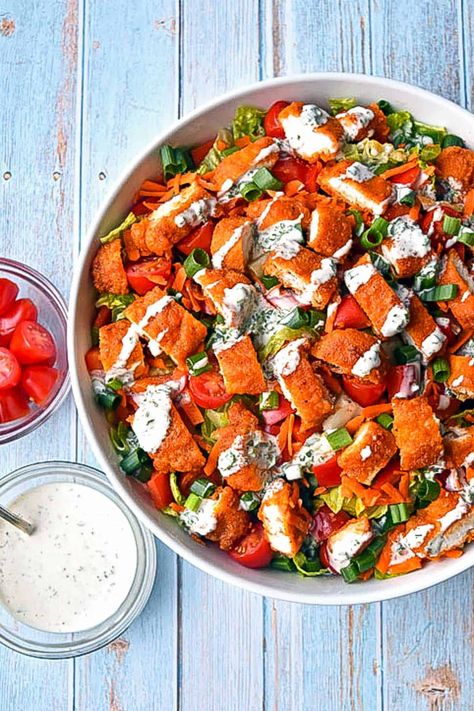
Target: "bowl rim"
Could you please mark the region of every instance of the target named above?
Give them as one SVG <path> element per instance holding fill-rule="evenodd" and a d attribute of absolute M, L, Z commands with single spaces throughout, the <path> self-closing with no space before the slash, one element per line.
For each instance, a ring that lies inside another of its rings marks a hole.
<path fill-rule="evenodd" d="M 379 76 L 360 73 L 332 72 L 301 73 L 258 81 L 226 92 L 207 102 L 171 123 L 166 130 L 161 131 L 125 166 L 102 202 L 81 244 L 81 252 L 74 273 L 70 294 L 68 328 L 68 347 L 72 390 L 83 428 L 94 453 L 110 482 L 135 515 L 155 536 L 186 561 L 206 573 L 246 591 L 276 599 L 302 604 L 337 605 L 365 604 L 398 598 L 427 589 L 456 576 L 474 566 L 474 550 L 471 556 L 466 554 L 456 559 L 430 566 L 430 579 L 415 575 L 402 578 L 403 585 L 386 585 L 381 591 L 379 587 L 373 589 L 370 583 L 347 587 L 347 591 L 340 595 L 332 595 L 312 589 L 295 591 L 249 579 L 219 567 L 209 560 L 197 557 L 191 548 L 171 536 L 136 502 L 113 469 L 95 434 L 81 390 L 76 360 L 84 356 L 75 351 L 76 309 L 81 278 L 87 263 L 89 250 L 106 215 L 135 170 L 143 163 L 152 151 L 172 139 L 175 133 L 212 110 L 243 99 L 250 93 L 281 86 L 333 81 L 351 81 L 364 84 L 365 89 L 381 90 L 382 86 L 394 91 L 399 90 L 412 95 L 414 100 L 425 99 L 431 103 L 436 102 L 442 107 L 464 114 L 466 121 L 473 122 L 473 115 L 468 110 L 452 101 L 427 90 L 404 82 Z"/>
<path fill-rule="evenodd" d="M 34 268 L 24 263 L 4 257 L 0 257 L 0 272 L 4 271 L 8 274 L 11 269 L 12 280 L 16 274 L 27 281 L 45 296 L 58 317 L 63 334 L 66 353 L 64 354 L 66 366 L 62 381 L 55 394 L 46 407 L 33 410 L 22 418 L 5 423 L 0 424 L 0 445 L 17 440 L 34 431 L 50 418 L 60 407 L 68 395 L 71 385 L 69 362 L 67 351 L 67 338 L 68 306 L 66 301 L 58 289 L 49 279 Z M 39 320 L 41 323 L 41 314 L 39 313 Z"/>

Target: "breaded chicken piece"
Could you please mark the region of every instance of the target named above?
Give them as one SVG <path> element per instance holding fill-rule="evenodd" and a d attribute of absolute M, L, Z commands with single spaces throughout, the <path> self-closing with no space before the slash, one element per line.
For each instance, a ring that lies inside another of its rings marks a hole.
<path fill-rule="evenodd" d="M 447 258 L 444 262 L 439 280 L 439 284 L 456 284 L 458 288 L 457 296 L 447 302 L 450 310 L 463 329 L 470 329 L 474 327 L 474 283 L 465 265 L 454 250 L 450 250 Z"/>
<path fill-rule="evenodd" d="M 466 192 L 474 186 L 474 152 L 468 149 L 457 146 L 450 146 L 442 150 L 436 161 L 436 170 L 439 177 L 448 181 L 448 183 L 450 178 L 458 183 L 463 192 Z"/>
<path fill-rule="evenodd" d="M 314 370 L 307 357 L 307 343 L 305 339 L 299 339 L 290 342 L 279 351 L 272 359 L 273 370 L 284 395 L 292 405 L 301 419 L 301 429 L 303 430 L 320 427 L 325 418 L 333 411 L 333 399 L 326 387 L 324 381 Z"/>
<path fill-rule="evenodd" d="M 323 257 L 308 249 L 302 247 L 295 255 L 288 259 L 274 252 L 269 255 L 263 266 L 264 274 L 277 277 L 282 284 L 296 293 L 300 302 L 314 307 L 318 309 L 324 309 L 333 295 L 337 287 L 336 268 L 336 262 L 328 257 Z"/>
<path fill-rule="evenodd" d="M 463 401 L 474 397 L 474 357 L 469 356 L 449 355 L 450 374 L 446 384 L 450 390 L 454 392 L 457 398 Z"/>
<path fill-rule="evenodd" d="M 390 222 L 387 229 L 387 236 L 381 244 L 381 250 L 384 257 L 393 267 L 398 277 L 403 278 L 411 277 L 418 273 L 431 258 L 432 254 L 430 238 L 422 231 L 417 222 L 408 216 L 400 216 Z"/>
<path fill-rule="evenodd" d="M 279 147 L 273 138 L 265 136 L 258 139 L 241 149 L 223 158 L 214 170 L 212 179 L 217 188 L 220 193 L 224 193 L 250 169 L 266 167 L 270 170 L 278 159 L 280 151 Z"/>
<path fill-rule="evenodd" d="M 194 182 L 185 188 L 177 195 L 161 205 L 138 225 L 145 226 L 145 246 L 153 254 L 162 255 L 169 252 L 170 246 L 175 244 L 188 235 L 195 228 L 203 224 L 213 215 L 216 205 L 216 197 L 200 186 L 198 182 Z M 139 229 L 134 229 L 132 225 L 132 237 Z"/>
<path fill-rule="evenodd" d="M 256 395 L 266 390 L 266 384 L 260 363 L 258 361 L 256 352 L 250 337 L 245 335 L 227 347 L 219 348 L 214 347 L 214 349 L 224 381 L 226 392 L 230 394 L 247 394 Z"/>
<path fill-rule="evenodd" d="M 440 432 L 439 423 L 426 397 L 421 396 L 413 399 L 392 398 L 394 420 L 393 431 L 397 445 L 400 450 L 401 468 L 405 471 L 423 468 L 434 464 L 443 456 L 443 443 Z"/>
<path fill-rule="evenodd" d="M 297 484 L 286 482 L 278 477 L 267 488 L 258 513 L 258 518 L 262 521 L 265 533 L 272 549 L 287 556 L 292 557 L 298 552 L 311 524 L 311 517 L 308 511 L 302 505 Z"/>
<path fill-rule="evenodd" d="M 464 510 L 465 501 L 460 500 L 457 510 L 452 516 L 457 515 L 462 511 L 464 514 L 448 527 L 446 531 L 435 536 L 429 543 L 427 549 L 428 556 L 436 558 L 444 555 L 449 551 L 462 548 L 467 543 L 471 542 L 474 538 L 474 508 L 468 507 Z"/>
<path fill-rule="evenodd" d="M 403 336 L 404 340 L 410 345 L 415 346 L 421 353 L 423 357 L 423 361 L 426 363 L 442 349 L 446 341 L 446 337 L 436 323 L 417 295 L 407 290 L 407 299 L 409 306 L 409 321 L 405 329 Z"/>
<path fill-rule="evenodd" d="M 340 528 L 330 535 L 327 541 L 327 552 L 331 568 L 337 572 L 339 572 L 349 564 L 352 558 L 363 550 L 370 542 L 374 536 L 369 519 L 365 515 L 358 518 L 350 520 Z"/>
<path fill-rule="evenodd" d="M 343 127 L 346 139 L 351 142 L 358 142 L 366 138 L 371 138 L 383 142 L 387 140 L 389 133 L 389 128 L 385 116 L 377 104 L 370 104 L 368 107 L 356 106 L 346 111 L 337 114 L 336 118 Z"/>
<path fill-rule="evenodd" d="M 133 224 L 130 229 L 124 231 L 122 237 L 124 247 L 128 260 L 132 261 L 136 261 L 143 257 L 147 257 L 152 255 L 146 244 L 147 220 L 145 219 Z M 171 246 L 172 245 L 168 245 L 170 250 Z M 163 249 L 163 253 L 167 252 Z"/>
<path fill-rule="evenodd" d="M 223 316 L 225 324 L 230 327 L 241 329 L 251 314 L 257 302 L 257 292 L 248 278 L 239 272 L 230 270 L 204 269 L 194 274 L 194 280 L 201 286 L 206 297 L 210 298 L 218 313 Z"/>
<path fill-rule="evenodd" d="M 329 194 L 340 198 L 354 207 L 368 211 L 375 215 L 381 215 L 389 205 L 393 192 L 393 186 L 381 176 L 375 174 L 362 163 L 347 160 L 343 160 L 324 167 L 318 176 L 318 181 L 322 189 Z"/>
<path fill-rule="evenodd" d="M 311 221 L 309 233 L 308 246 L 318 253 L 324 256 L 331 257 L 341 262 L 350 251 L 353 243 L 352 236 L 352 223 L 351 219 L 345 212 L 342 206 L 333 200 L 329 201 L 319 201 L 311 215 Z"/>
<path fill-rule="evenodd" d="M 134 332 L 132 324 L 126 319 L 122 319 L 103 326 L 99 329 L 99 341 L 100 357 L 107 377 L 116 377 L 120 380 L 125 380 L 140 378 L 148 373 L 148 367 L 145 363 L 143 349 L 138 337 Z"/>
<path fill-rule="evenodd" d="M 281 221 L 293 221 L 298 220 L 301 216 L 301 225 L 305 230 L 309 228 L 310 222 L 310 211 L 308 207 L 308 197 L 297 195 L 291 198 L 278 192 L 273 199 L 265 200 L 259 200 L 249 203 L 246 212 L 248 217 L 256 221 L 257 226 L 260 231 L 265 230 Z"/>
<path fill-rule="evenodd" d="M 456 433 L 450 433 L 443 438 L 444 444 L 446 464 L 447 468 L 453 468 L 470 467 L 474 465 L 474 425 L 457 431 Z"/>
<path fill-rule="evenodd" d="M 211 246 L 212 264 L 215 269 L 223 269 L 244 272 L 247 266 L 252 249 L 255 229 L 253 223 L 249 220 L 243 217 L 231 217 L 229 218 L 222 218 L 216 225 L 212 237 Z"/>
<path fill-rule="evenodd" d="M 369 382 L 379 383 L 385 371 L 385 360 L 380 347 L 381 343 L 371 334 L 351 328 L 337 329 L 322 336 L 320 340 L 315 343 L 311 353 L 318 359 L 329 365 L 334 372 L 356 377 Z"/>
<path fill-rule="evenodd" d="M 135 300 L 124 312 L 125 317 L 137 326 L 137 330 L 140 335 L 148 340 L 148 346 L 153 355 L 158 355 L 162 351 L 171 357 L 176 364 L 183 364 L 188 356 L 197 351 L 207 335 L 207 328 L 172 298 L 157 286 L 143 296 Z"/>
<path fill-rule="evenodd" d="M 248 532 L 250 528 L 250 518 L 247 512 L 239 508 L 240 504 L 240 495 L 229 486 L 217 489 L 213 496 L 216 501 L 214 512 L 217 521 L 215 529 L 206 535 L 209 540 L 217 542 L 222 550 L 228 550 L 237 544 Z"/>
<path fill-rule="evenodd" d="M 371 322 L 373 328 L 378 335 L 388 338 L 402 331 L 408 323 L 409 315 L 408 310 L 380 273 L 373 266 L 369 256 L 365 255 L 355 265 L 344 273 L 344 281 L 349 291 L 354 297 Z"/>
<path fill-rule="evenodd" d="M 314 163 L 319 159 L 326 161 L 333 159 L 339 153 L 344 136 L 344 129 L 338 121 L 330 116 L 327 112 L 315 105 L 301 102 L 292 102 L 279 113 L 278 117 L 290 146 L 297 155 L 310 163 Z"/>
<path fill-rule="evenodd" d="M 354 437 L 353 442 L 338 455 L 337 460 L 338 464 L 346 475 L 353 478 L 366 485 L 370 485 L 375 476 L 386 466 L 397 450 L 394 436 L 385 428 L 373 421 L 367 421 L 361 425 Z"/>
<path fill-rule="evenodd" d="M 108 292 L 116 294 L 124 294 L 129 292 L 128 282 L 122 259 L 121 250 L 121 240 L 117 239 L 100 246 L 93 260 L 91 269 L 92 273 L 92 278 L 95 288 L 100 292 Z"/>

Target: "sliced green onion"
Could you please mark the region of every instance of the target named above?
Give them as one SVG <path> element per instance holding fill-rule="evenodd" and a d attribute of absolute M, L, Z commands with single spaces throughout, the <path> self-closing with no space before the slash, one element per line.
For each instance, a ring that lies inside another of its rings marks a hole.
<path fill-rule="evenodd" d="M 120 390 L 123 386 L 123 384 L 119 379 L 115 378 L 114 378 L 107 382 L 107 386 L 113 390 L 116 391 Z"/>
<path fill-rule="evenodd" d="M 361 245 L 363 248 L 368 250 L 373 249 L 381 244 L 384 238 L 387 234 L 388 226 L 388 221 L 378 216 L 373 222 L 371 226 L 361 235 L 360 240 Z"/>
<path fill-rule="evenodd" d="M 273 558 L 270 564 L 272 568 L 284 571 L 291 572 L 295 570 L 295 566 L 292 560 L 286 556 L 277 554 Z"/>
<path fill-rule="evenodd" d="M 116 408 L 120 404 L 121 400 L 121 396 L 113 390 L 105 386 L 102 390 L 96 393 L 96 401 L 103 409 L 107 410 L 111 410 Z"/>
<path fill-rule="evenodd" d="M 474 232 L 470 231 L 461 231 L 458 235 L 457 243 L 462 243 L 469 247 L 474 247 Z"/>
<path fill-rule="evenodd" d="M 113 446 L 116 452 L 120 454 L 127 454 L 130 450 L 130 444 L 129 440 L 131 437 L 132 432 L 131 428 L 124 424 L 123 422 L 119 421 L 117 427 L 112 427 L 110 431 L 110 438 Z"/>
<path fill-rule="evenodd" d="M 151 459 L 147 453 L 141 448 L 135 448 L 120 461 L 120 466 L 124 473 L 135 477 L 144 482 L 149 481 L 151 474 L 153 468 Z"/>
<path fill-rule="evenodd" d="M 277 409 L 279 406 L 279 394 L 275 391 L 268 391 L 260 394 L 259 399 L 259 410 L 268 410 Z"/>
<path fill-rule="evenodd" d="M 416 197 L 416 193 L 413 189 L 411 191 L 405 194 L 399 201 L 400 204 L 406 206 L 412 207 L 414 205 Z"/>
<path fill-rule="evenodd" d="M 441 145 L 442 148 L 446 148 L 452 146 L 458 146 L 462 147 L 465 145 L 463 139 L 456 135 L 452 134 L 446 134 L 443 139 Z"/>
<path fill-rule="evenodd" d="M 398 503 L 389 505 L 389 512 L 392 522 L 396 524 L 404 522 L 408 520 L 410 516 L 410 512 L 406 503 Z"/>
<path fill-rule="evenodd" d="M 95 326 L 94 325 L 91 329 L 91 342 L 92 346 L 98 346 L 99 344 L 99 327 Z"/>
<path fill-rule="evenodd" d="M 194 493 L 191 492 L 186 499 L 184 503 L 185 508 L 196 512 L 199 508 L 202 502 L 202 498 Z"/>
<path fill-rule="evenodd" d="M 442 227 L 444 232 L 451 235 L 457 235 L 461 226 L 461 219 L 459 218 L 448 215 L 445 214 Z"/>
<path fill-rule="evenodd" d="M 441 489 L 440 484 L 435 480 L 431 480 L 425 479 L 420 482 L 417 491 L 417 498 L 424 502 L 424 501 L 431 502 L 437 499 L 440 493 Z"/>
<path fill-rule="evenodd" d="M 355 561 L 351 561 L 348 565 L 340 570 L 341 575 L 346 583 L 351 583 L 358 579 L 359 575 L 359 569 Z"/>
<path fill-rule="evenodd" d="M 262 275 L 260 279 L 264 286 L 267 290 L 270 289 L 278 284 L 279 284 L 279 280 L 275 277 L 274 276 Z"/>
<path fill-rule="evenodd" d="M 361 214 L 358 210 L 354 209 L 349 209 L 347 214 L 351 214 L 355 220 L 355 235 L 359 237 L 363 234 L 365 227 Z"/>
<path fill-rule="evenodd" d="M 275 178 L 270 171 L 266 167 L 262 167 L 254 174 L 253 179 L 254 184 L 259 188 L 262 192 L 270 190 L 275 191 L 280 190 L 282 186 L 282 182 Z"/>
<path fill-rule="evenodd" d="M 454 284 L 449 284 L 445 285 L 441 285 L 420 291 L 418 295 L 421 300 L 427 302 L 445 301 L 450 300 L 456 297 L 458 292 L 458 285 Z"/>
<path fill-rule="evenodd" d="M 440 356 L 435 358 L 432 364 L 432 368 L 433 376 L 434 381 L 438 383 L 443 383 L 447 381 L 449 377 L 450 373 L 450 367 L 448 361 L 443 357 Z"/>
<path fill-rule="evenodd" d="M 385 115 L 388 115 L 395 112 L 391 104 L 387 101 L 382 99 L 377 102 L 378 106 Z"/>
<path fill-rule="evenodd" d="M 214 492 L 216 488 L 215 484 L 207 478 L 200 477 L 191 484 L 190 491 L 199 497 L 204 498 L 209 498 Z"/>
<path fill-rule="evenodd" d="M 330 433 L 326 433 L 326 438 L 328 442 L 334 451 L 336 451 L 342 448 L 346 447 L 352 443 L 352 438 L 347 429 L 343 427 L 335 431 Z"/>
<path fill-rule="evenodd" d="M 376 252 L 370 251 L 369 254 L 372 263 L 377 270 L 386 278 L 390 277 L 391 271 L 389 262 L 382 257 Z"/>
<path fill-rule="evenodd" d="M 305 554 L 300 550 L 293 558 L 293 562 L 298 572 L 305 577 L 309 577 L 317 575 L 321 569 L 321 566 L 319 560 L 309 560 Z"/>
<path fill-rule="evenodd" d="M 240 148 L 239 147 L 234 145 L 227 148 L 222 151 L 222 157 L 226 157 L 240 150 Z"/>
<path fill-rule="evenodd" d="M 260 499 L 255 492 L 248 491 L 244 493 L 240 496 L 240 508 L 248 512 L 257 510 L 261 504 Z"/>
<path fill-rule="evenodd" d="M 191 252 L 185 260 L 183 264 L 187 276 L 192 277 L 198 272 L 203 269 L 209 267 L 210 263 L 210 259 L 208 254 L 204 250 L 200 248 L 196 248 Z"/>
<path fill-rule="evenodd" d="M 422 271 L 415 275 L 414 280 L 413 287 L 415 291 L 419 292 L 425 289 L 428 289 L 434 286 L 436 282 L 437 276 L 436 270 L 432 269 L 431 271 L 427 271 L 423 273 Z"/>
<path fill-rule="evenodd" d="M 418 350 L 414 346 L 410 345 L 405 345 L 394 348 L 394 356 L 397 364 L 400 365 L 419 360 L 421 356 Z"/>
<path fill-rule="evenodd" d="M 173 497 L 176 503 L 180 505 L 183 505 L 185 501 L 185 498 L 180 489 L 176 472 L 170 472 L 170 486 Z"/>
<path fill-rule="evenodd" d="M 261 197 L 263 191 L 252 181 L 243 184 L 240 188 L 240 192 L 242 197 L 249 202 L 255 201 L 257 199 Z"/>
<path fill-rule="evenodd" d="M 189 153 L 187 150 L 180 148 L 174 148 L 168 144 L 161 147 L 160 152 L 163 174 L 164 178 L 167 180 L 176 176 L 177 174 L 184 173 L 194 168 L 194 166 Z"/>
<path fill-rule="evenodd" d="M 197 376 L 203 373 L 212 369 L 208 359 L 207 353 L 204 351 L 193 355 L 186 358 L 186 363 L 188 367 L 189 373 L 194 376 Z"/>
<path fill-rule="evenodd" d="M 365 549 L 353 559 L 357 566 L 360 574 L 374 567 L 381 552 L 386 542 L 386 538 L 384 536 L 380 536 L 373 539 Z"/>
<path fill-rule="evenodd" d="M 389 414 L 387 413 L 383 413 L 381 414 L 375 418 L 378 423 L 383 427 L 388 430 L 391 430 L 393 427 L 394 418 Z"/>

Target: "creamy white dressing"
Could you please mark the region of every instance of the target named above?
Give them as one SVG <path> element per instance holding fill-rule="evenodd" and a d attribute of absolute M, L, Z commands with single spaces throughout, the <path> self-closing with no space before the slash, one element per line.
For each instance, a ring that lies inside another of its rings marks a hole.
<path fill-rule="evenodd" d="M 385 337 L 391 337 L 403 330 L 408 323 L 409 319 L 409 314 L 407 309 L 401 304 L 396 304 L 391 308 L 387 314 L 381 329 L 381 334 Z"/>
<path fill-rule="evenodd" d="M 37 527 L 32 536 L 27 536 L 7 523 L 0 520 L 0 599 L 18 620 L 32 627 L 51 632 L 76 632 L 92 628 L 108 619 L 119 607 L 127 596 L 133 582 L 137 565 L 137 551 L 135 538 L 129 522 L 119 508 L 101 492 L 82 484 L 62 482 L 39 485 L 24 493 L 8 505 L 10 509 L 33 523 Z"/>
<path fill-rule="evenodd" d="M 328 282 L 336 276 L 336 263 L 332 258 L 326 257 L 321 260 L 320 266 L 311 272 L 309 284 L 302 280 L 300 280 L 300 285 L 301 293 L 299 294 L 299 298 L 302 303 L 311 304 L 320 287 Z"/>
<path fill-rule="evenodd" d="M 352 374 L 358 377 L 363 378 L 368 376 L 372 370 L 379 367 L 381 363 L 380 352 L 380 342 L 376 342 L 361 356 L 358 359 L 351 370 Z"/>
<path fill-rule="evenodd" d="M 268 203 L 261 214 L 256 221 L 257 228 L 261 226 L 269 213 L 272 207 L 284 193 L 279 190 Z"/>
<path fill-rule="evenodd" d="M 244 243 L 247 236 L 247 241 L 252 231 L 252 225 L 250 222 L 246 222 L 233 231 L 226 242 L 216 251 L 212 257 L 212 263 L 214 268 L 219 269 L 223 268 L 225 258 L 233 248 L 238 244 L 241 239 L 242 239 Z M 248 250 L 245 244 L 243 244 L 243 249 L 244 255 Z"/>
<path fill-rule="evenodd" d="M 356 525 L 348 526 L 342 531 L 338 531 L 328 539 L 327 551 L 331 567 L 337 572 L 349 564 L 350 560 L 354 556 L 372 539 L 373 535 L 372 531 L 364 532 L 359 531 Z M 359 523 L 356 520 L 355 524 Z"/>
<path fill-rule="evenodd" d="M 454 509 L 446 513 L 442 518 L 438 520 L 440 528 L 438 533 L 443 533 L 456 521 L 462 518 L 469 509 L 469 505 L 462 499 L 460 499 Z"/>
<path fill-rule="evenodd" d="M 248 323 L 256 306 L 258 298 L 255 288 L 251 285 L 242 283 L 238 283 L 231 288 L 224 288 L 224 297 L 221 306 L 221 311 L 226 325 L 236 328 L 240 331 L 244 330 Z"/>
<path fill-rule="evenodd" d="M 364 461 L 368 459 L 372 454 L 372 450 L 370 446 L 366 445 L 360 452 L 360 457 L 362 461 Z"/>
<path fill-rule="evenodd" d="M 276 438 L 269 434 L 259 431 L 255 431 L 244 436 L 238 435 L 234 440 L 231 446 L 220 454 L 218 460 L 218 469 L 223 477 L 228 477 L 238 472 L 248 465 L 255 465 L 260 472 L 264 473 L 271 469 L 276 463 L 280 454 Z"/>
<path fill-rule="evenodd" d="M 260 151 L 255 158 L 252 163 L 253 166 L 264 167 L 270 166 L 274 163 L 273 158 L 280 150 L 279 145 L 275 142 L 264 148 L 260 150 Z"/>
<path fill-rule="evenodd" d="M 408 216 L 399 216 L 389 223 L 387 230 L 387 239 L 382 242 L 382 252 L 386 259 L 392 264 L 396 265 L 398 260 L 410 258 L 422 258 L 429 254 L 431 250 L 431 243 L 429 237 L 425 235 L 417 223 Z"/>
<path fill-rule="evenodd" d="M 178 194 L 159 206 L 156 210 L 152 212 L 149 219 L 152 223 L 158 221 L 164 217 L 168 216 L 177 209 L 181 207 L 184 201 L 182 194 Z"/>
<path fill-rule="evenodd" d="M 121 381 L 123 385 L 127 386 L 134 382 L 134 372 L 140 363 L 139 362 L 128 364 L 129 359 L 138 342 L 139 336 L 138 330 L 135 324 L 131 324 L 129 328 L 123 337 L 121 343 L 122 343 L 119 355 L 116 361 L 106 373 L 105 380 L 108 382 L 116 378 Z"/>
<path fill-rule="evenodd" d="M 433 524 L 425 524 L 412 529 L 407 533 L 400 538 L 400 544 L 404 547 L 410 549 L 417 548 L 423 544 L 426 538 L 430 532 L 434 528 Z"/>
<path fill-rule="evenodd" d="M 228 202 L 232 199 L 240 196 L 240 188 L 246 183 L 251 182 L 254 176 L 260 168 L 258 166 L 245 171 L 234 183 L 230 178 L 224 181 L 221 188 L 217 194 L 219 203 L 224 203 Z"/>
<path fill-rule="evenodd" d="M 367 283 L 376 273 L 375 267 L 370 263 L 366 263 L 354 267 L 345 271 L 344 276 L 344 281 L 350 293 L 354 295 L 360 287 Z"/>
<path fill-rule="evenodd" d="M 356 106 L 346 111 L 336 115 L 344 130 L 346 138 L 350 141 L 355 140 L 363 129 L 367 127 L 374 118 L 374 114 L 372 110 L 368 108 L 360 106 Z"/>
<path fill-rule="evenodd" d="M 349 253 L 351 249 L 353 244 L 353 240 L 349 239 L 344 245 L 334 252 L 333 257 L 336 260 L 340 260 Z"/>
<path fill-rule="evenodd" d="M 217 202 L 215 198 L 203 198 L 193 203 L 185 210 L 175 216 L 174 221 L 177 227 L 181 228 L 187 226 L 196 227 L 206 221 L 209 217 L 213 215 Z"/>
<path fill-rule="evenodd" d="M 461 385 L 464 380 L 464 375 L 460 375 L 460 376 L 453 380 L 451 384 L 451 387 L 457 387 Z"/>
<path fill-rule="evenodd" d="M 341 180 L 350 180 L 354 181 L 358 183 L 364 183 L 370 180 L 375 177 L 375 173 L 369 168 L 364 164 L 356 161 L 348 166 L 343 174 L 338 178 Z"/>
<path fill-rule="evenodd" d="M 275 504 L 267 504 L 263 510 L 265 521 L 265 532 L 269 540 L 272 549 L 288 556 L 292 554 L 292 541 L 285 532 L 285 523 L 282 512 L 279 506 Z"/>
<path fill-rule="evenodd" d="M 153 454 L 159 449 L 167 435 L 171 422 L 171 398 L 172 388 L 167 384 L 160 385 L 149 385 L 144 392 L 139 394 L 136 399 L 139 404 L 134 416 L 132 427 L 136 435 L 140 445 L 146 452 Z"/>
<path fill-rule="evenodd" d="M 188 509 L 180 513 L 180 519 L 186 526 L 191 533 L 204 536 L 207 535 L 216 529 L 218 523 L 216 513 L 216 509 L 218 505 L 218 500 L 214 499 L 203 499 L 196 512 Z"/>
<path fill-rule="evenodd" d="M 296 256 L 304 243 L 304 239 L 301 224 L 302 214 L 294 220 L 283 220 L 276 223 L 263 230 L 258 232 L 255 243 L 253 258 L 259 257 L 266 253 L 274 252 L 279 256 L 285 259 L 289 260 Z"/>
<path fill-rule="evenodd" d="M 446 341 L 446 337 L 440 329 L 437 326 L 434 331 L 430 334 L 422 341 L 420 349 L 421 349 L 423 355 L 428 359 L 436 353 L 442 348 L 445 341 Z"/>
<path fill-rule="evenodd" d="M 275 375 L 279 381 L 284 376 L 288 376 L 295 372 L 301 360 L 300 349 L 306 342 L 306 338 L 300 338 L 289 342 L 285 347 L 283 347 L 273 358 L 273 369 Z"/>
<path fill-rule="evenodd" d="M 402 199 L 408 196 L 413 192 L 411 188 L 405 185 L 399 184 L 394 184 L 395 197 L 394 202 L 400 204 Z"/>
<path fill-rule="evenodd" d="M 303 106 L 300 115 L 290 115 L 283 119 L 281 121 L 287 139 L 292 149 L 297 153 L 303 156 L 312 156 L 327 152 L 332 153 L 338 152 L 339 144 L 337 139 L 327 132 L 317 130 L 322 126 L 327 123 L 330 117 L 324 110 L 314 105 L 307 104 Z"/>

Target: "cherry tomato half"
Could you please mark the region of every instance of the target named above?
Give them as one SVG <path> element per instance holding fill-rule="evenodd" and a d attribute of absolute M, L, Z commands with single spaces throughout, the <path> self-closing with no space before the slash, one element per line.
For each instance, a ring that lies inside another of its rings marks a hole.
<path fill-rule="evenodd" d="M 86 366 L 89 372 L 96 370 L 102 370 L 103 368 L 102 362 L 100 356 L 100 352 L 98 347 L 91 347 L 87 352 L 85 356 Z"/>
<path fill-rule="evenodd" d="M 29 403 L 26 394 L 18 387 L 3 391 L 0 398 L 0 423 L 9 422 L 26 416 L 29 412 Z"/>
<path fill-rule="evenodd" d="M 15 330 L 10 343 L 10 349 L 17 358 L 20 363 L 24 365 L 49 362 L 53 362 L 56 358 L 56 347 L 53 339 L 50 333 L 42 326 L 34 321 L 22 321 Z"/>
<path fill-rule="evenodd" d="M 13 304 L 17 296 L 19 291 L 18 287 L 15 283 L 8 279 L 4 278 L 0 278 L 0 315 L 4 315 Z"/>
<path fill-rule="evenodd" d="M 307 176 L 308 164 L 294 157 L 289 156 L 281 158 L 276 162 L 271 171 L 275 178 L 284 183 L 287 183 L 293 180 L 298 180 L 304 184 Z"/>
<path fill-rule="evenodd" d="M 197 168 L 204 159 L 213 146 L 215 139 L 212 139 L 196 147 L 191 150 L 191 156 L 195 165 Z"/>
<path fill-rule="evenodd" d="M 0 318 L 0 346 L 8 346 L 11 338 L 15 329 L 19 323 L 26 320 L 31 321 L 36 321 L 37 317 L 37 311 L 36 307 L 30 299 L 18 299 Z"/>
<path fill-rule="evenodd" d="M 21 376 L 21 369 L 18 360 L 12 352 L 6 348 L 0 347 L 0 390 L 10 389 L 16 386 L 20 382 Z"/>
<path fill-rule="evenodd" d="M 374 481 L 371 486 L 377 489 L 381 489 L 384 484 L 389 483 L 393 485 L 397 483 L 400 479 L 401 475 L 401 470 L 400 461 L 398 457 L 393 458 L 380 473 L 378 473 Z"/>
<path fill-rule="evenodd" d="M 362 329 L 366 328 L 371 324 L 364 312 L 358 304 L 355 298 L 350 294 L 342 297 L 342 299 L 337 309 L 334 324 L 334 328 L 347 328 Z"/>
<path fill-rule="evenodd" d="M 418 179 L 421 172 L 420 168 L 418 166 L 414 166 L 414 167 L 402 173 L 391 178 L 391 182 L 398 184 L 402 184 L 411 187 L 413 187 Z"/>
<path fill-rule="evenodd" d="M 248 534 L 241 540 L 239 544 L 227 552 L 239 564 L 249 568 L 262 568 L 268 566 L 272 559 L 272 551 L 270 545 L 266 539 L 263 527 L 261 523 L 256 523 Z"/>
<path fill-rule="evenodd" d="M 336 513 L 332 512 L 328 506 L 323 505 L 316 513 L 313 517 L 313 522 L 311 528 L 311 534 L 318 543 L 324 541 L 337 530 L 343 526 L 350 518 L 349 514 L 343 511 Z M 327 562 L 324 566 L 327 567 Z"/>
<path fill-rule="evenodd" d="M 413 364 L 393 366 L 389 369 L 386 379 L 387 391 L 390 400 L 397 395 L 407 398 L 416 396 L 419 391 L 419 379 L 420 373 L 419 364 Z"/>
<path fill-rule="evenodd" d="M 277 101 L 269 109 L 264 119 L 264 127 L 266 135 L 276 138 L 284 138 L 285 134 L 282 125 L 278 118 L 279 113 L 290 103 L 284 101 Z"/>
<path fill-rule="evenodd" d="M 40 365 L 33 365 L 24 368 L 21 378 L 21 384 L 23 389 L 32 400 L 37 404 L 41 404 L 46 400 L 53 389 L 59 377 L 59 371 L 52 367 Z"/>
<path fill-rule="evenodd" d="M 336 455 L 321 464 L 312 466 L 313 472 L 318 482 L 319 486 L 329 487 L 338 486 L 341 482 L 341 474 L 342 470 L 340 466 L 338 465 Z"/>
<path fill-rule="evenodd" d="M 128 281 L 131 289 L 142 296 L 157 285 L 164 286 L 171 273 L 171 261 L 163 258 L 151 258 L 128 264 L 125 269 Z"/>
<path fill-rule="evenodd" d="M 189 255 L 195 248 L 200 248 L 210 254 L 210 247 L 215 225 L 213 222 L 209 221 L 203 225 L 195 229 L 186 237 L 180 241 L 177 245 L 178 250 L 187 255 Z"/>
<path fill-rule="evenodd" d="M 169 505 L 173 501 L 173 497 L 170 486 L 168 473 L 162 472 L 155 472 L 147 484 L 150 494 L 155 505 L 158 509 L 162 509 Z"/>
<path fill-rule="evenodd" d="M 377 403 L 380 399 L 386 388 L 385 382 L 377 383 L 366 383 L 343 375 L 343 387 L 348 396 L 361 406 L 364 407 Z"/>
<path fill-rule="evenodd" d="M 267 410 L 262 410 L 262 417 L 268 426 L 274 425 L 280 422 L 287 417 L 287 416 L 294 411 L 290 403 L 280 394 L 279 400 L 279 404 L 278 408 Z"/>
<path fill-rule="evenodd" d="M 201 407 L 207 409 L 214 409 L 220 407 L 230 400 L 232 395 L 227 393 L 225 389 L 224 381 L 220 373 L 213 371 L 209 371 L 197 376 L 191 376 L 189 380 L 189 387 L 194 401 Z"/>

